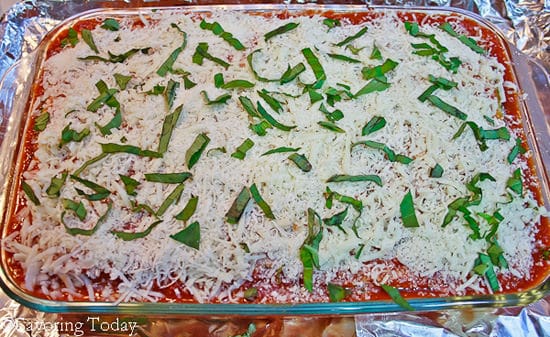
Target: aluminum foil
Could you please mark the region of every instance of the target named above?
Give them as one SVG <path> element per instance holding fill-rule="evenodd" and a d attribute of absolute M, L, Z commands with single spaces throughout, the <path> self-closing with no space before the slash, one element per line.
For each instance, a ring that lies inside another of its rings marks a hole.
<path fill-rule="evenodd" d="M 368 314 L 351 317 L 279 317 L 266 319 L 246 318 L 227 318 L 153 317 L 117 317 L 112 315 L 84 314 L 47 314 L 24 307 L 0 291 L 0 336 L 187 336 L 287 336 L 364 337 L 387 336 L 439 336 L 443 337 L 460 336 L 550 336 L 550 296 L 529 306 L 497 309 L 467 309 L 417 313 Z M 469 10 L 477 13 L 497 26 L 508 40 L 521 51 L 550 69 L 550 0 L 369 0 L 349 2 L 377 5 L 450 6 Z M 9 72 L 10 67 L 35 49 L 44 35 L 61 21 L 75 14 L 107 4 L 113 0 L 67 1 L 59 0 L 28 0 L 17 2 L 6 11 L 0 20 L 0 77 Z M 125 0 L 126 3 L 138 4 L 156 2 L 161 0 L 147 0 L 135 1 Z M 286 0 L 285 3 L 307 2 Z M 0 5 L 7 2 L 0 0 Z M 0 105 L 0 110 L 7 108 Z"/>

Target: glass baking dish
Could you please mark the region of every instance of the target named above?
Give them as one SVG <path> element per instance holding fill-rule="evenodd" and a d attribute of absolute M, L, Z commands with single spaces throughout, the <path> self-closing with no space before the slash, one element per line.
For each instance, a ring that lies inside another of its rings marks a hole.
<path fill-rule="evenodd" d="M 283 12 L 294 14 L 317 12 L 352 13 L 395 11 L 433 15 L 457 15 L 471 19 L 492 32 L 504 47 L 513 64 L 515 83 L 526 96 L 520 103 L 521 116 L 527 141 L 532 149 L 544 205 L 549 209 L 550 191 L 548 168 L 550 162 L 550 115 L 548 111 L 550 92 L 548 85 L 548 76 L 544 68 L 515 50 L 492 25 L 474 14 L 457 9 L 439 8 L 391 7 L 341 4 L 309 5 L 241 4 L 225 5 L 185 5 L 185 11 L 201 13 L 217 8 L 229 10 L 271 13 Z M 8 270 L 6 252 L 2 249 L 1 287 L 11 297 L 25 305 L 38 310 L 50 312 L 98 312 L 128 314 L 179 314 L 202 315 L 252 315 L 257 316 L 280 315 L 349 315 L 372 312 L 387 312 L 402 311 L 402 307 L 390 300 L 358 302 L 288 304 L 191 304 L 169 303 L 126 303 L 54 301 L 39 298 L 19 287 Z M 15 193 L 15 175 L 20 165 L 22 145 L 20 141 L 25 133 L 30 91 L 39 66 L 45 57 L 44 53 L 49 40 L 62 28 L 98 15 L 107 14 L 116 16 L 135 15 L 152 8 L 127 8 L 129 4 L 122 4 L 120 8 L 97 9 L 82 13 L 65 21 L 44 38 L 37 50 L 10 69 L 1 82 L 0 100 L 3 118 L 0 133 L 3 138 L 0 150 L 3 160 L 1 171 L 3 188 L 0 203 L 2 210 L 2 239 L 6 236 L 6 226 L 13 204 L 9 197 Z M 537 287 L 522 292 L 491 295 L 410 299 L 409 303 L 417 310 L 423 311 L 470 307 L 491 307 L 525 305 L 550 294 L 550 278 L 546 275 Z M 175 9 L 167 6 L 157 8 L 163 10 Z"/>

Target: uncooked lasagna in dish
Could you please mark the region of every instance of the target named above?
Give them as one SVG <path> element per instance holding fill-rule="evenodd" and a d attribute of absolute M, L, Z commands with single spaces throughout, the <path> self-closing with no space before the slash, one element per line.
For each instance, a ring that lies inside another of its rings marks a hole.
<path fill-rule="evenodd" d="M 457 14 L 428 15 L 412 12 L 343 13 L 333 12 L 267 13 L 225 10 L 194 12 L 179 10 L 143 10 L 138 15 L 98 13 L 63 26 L 49 43 L 33 90 L 12 213 L 2 245 L 8 254 L 11 276 L 26 290 L 44 299 L 77 301 L 213 303 L 304 303 L 338 301 L 367 301 L 392 297 L 405 305 L 401 298 L 453 296 L 515 292 L 531 288 L 548 276 L 548 223 L 530 150 L 524 134 L 519 107 L 520 97 L 503 44 L 486 28 Z"/>

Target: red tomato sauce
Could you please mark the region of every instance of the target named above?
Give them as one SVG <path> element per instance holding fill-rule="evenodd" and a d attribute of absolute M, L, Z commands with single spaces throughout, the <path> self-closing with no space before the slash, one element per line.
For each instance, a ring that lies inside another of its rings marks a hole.
<path fill-rule="evenodd" d="M 490 28 L 483 25 L 472 19 L 455 14 L 430 15 L 423 12 L 399 12 L 398 17 L 403 21 L 412 21 L 421 24 L 435 24 L 445 22 L 459 22 L 471 36 L 482 36 L 482 47 L 491 49 L 491 55 L 497 58 L 500 64 L 505 65 L 504 80 L 517 83 L 511 64 L 508 51 L 498 35 Z M 531 289 L 542 283 L 550 274 L 549 265 L 545 261 L 543 254 L 550 245 L 550 221 L 544 217 L 538 227 L 536 240 L 539 244 L 532 254 L 535 263 L 530 273 L 535 276 L 529 279 L 506 278 L 499 275 L 499 281 L 504 293 L 514 293 Z M 405 298 L 418 298 L 447 296 L 451 294 L 446 284 L 436 278 L 423 278 L 411 279 L 407 268 L 395 259 L 390 261 L 370 261 L 364 266 L 367 270 L 370 263 L 384 263 L 386 267 L 403 276 L 401 284 L 394 284 Z M 278 303 L 272 292 L 279 292 L 297 284 L 285 282 L 275 276 L 275 280 L 261 279 L 261 269 L 269 267 L 269 261 L 264 261 L 257 266 L 253 281 L 245 282 L 235 293 L 256 287 L 257 293 L 253 298 L 241 300 L 245 303 Z M 353 282 L 342 282 L 342 286 L 350 290 L 350 294 L 343 301 L 387 300 L 389 296 L 378 286 L 379 280 L 374 280 L 362 274 L 352 275 L 342 271 L 342 280 L 351 278 L 355 281 L 363 281 L 368 292 L 362 292 L 354 289 Z M 276 16 L 282 19 L 297 16 L 321 14 L 331 19 L 348 20 L 354 24 L 361 24 L 384 14 L 377 12 L 359 12 L 355 13 L 321 12 L 314 10 L 300 13 L 276 12 Z M 506 101 L 502 105 L 506 114 L 505 119 L 509 126 L 521 132 L 523 147 L 528 148 L 521 123 L 520 100 L 516 91 L 507 93 Z M 161 302 L 196 303 L 191 294 L 182 283 L 176 283 L 166 287 L 155 284 L 151 290 L 165 295 Z M 37 132 L 33 130 L 34 120 L 28 122 L 28 130 L 23 141 L 22 171 L 26 170 L 35 155 Z M 69 27 L 63 26 L 52 32 L 45 55 L 49 58 L 63 49 L 62 42 L 68 35 Z M 528 158 L 529 170 L 523 173 L 524 184 L 534 194 L 537 201 L 541 203 L 542 195 L 537 183 L 534 159 Z M 16 217 L 17 212 L 26 206 L 24 194 L 19 187 L 20 193 L 13 200 L 15 206 L 8 225 L 8 234 L 20 230 L 21 226 Z M 23 288 L 25 283 L 25 272 L 20 264 L 15 261 L 9 253 L 7 263 L 12 278 Z M 103 275 L 94 281 L 94 289 L 97 297 L 107 284 L 115 290 L 119 282 L 110 280 L 108 275 Z M 83 29 L 92 29 L 101 23 L 100 19 L 79 20 L 70 27 L 79 32 Z M 39 80 L 35 82 L 31 98 L 35 99 L 45 93 L 41 83 L 42 74 L 39 74 Z M 73 300 L 89 300 L 87 290 L 83 288 L 77 290 L 82 297 Z M 30 293 L 37 297 L 51 299 L 36 288 Z M 144 25 L 137 17 L 133 22 L 132 28 L 138 29 Z M 325 283 L 314 284 L 328 293 Z M 475 295 L 474 290 L 469 290 L 466 295 Z M 269 16 L 273 14 L 262 12 L 257 14 Z"/>

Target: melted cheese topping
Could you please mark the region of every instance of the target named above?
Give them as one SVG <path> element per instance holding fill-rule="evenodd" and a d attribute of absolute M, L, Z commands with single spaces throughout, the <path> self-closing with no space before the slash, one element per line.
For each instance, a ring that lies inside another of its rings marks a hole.
<path fill-rule="evenodd" d="M 36 155 L 23 177 L 41 201 L 40 207 L 31 202 L 17 214 L 23 226 L 2 242 L 25 270 L 25 288 L 39 290 L 53 298 L 85 298 L 104 301 L 159 301 L 165 296 L 159 289 L 180 284 L 175 293 L 189 292 L 197 302 L 238 301 L 244 296 L 238 290 L 246 281 L 282 279 L 288 286 L 270 294 L 278 302 L 297 302 L 327 299 L 320 287 L 310 294 L 300 284 L 303 268 L 298 252 L 307 235 L 307 208 L 312 208 L 324 219 L 344 210 L 348 205 L 335 200 L 332 210 L 325 207 L 326 188 L 357 199 L 364 205 L 361 214 L 351 207 L 341 229 L 325 226 L 319 249 L 320 268 L 314 274 L 316 284 L 348 282 L 359 288 L 367 280 L 388 284 L 405 279 L 437 278 L 443 294 L 463 294 L 469 290 L 488 292 L 484 277 L 471 273 L 477 256 L 488 249 L 487 241 L 470 239 L 471 232 L 460 213 L 445 227 L 441 226 L 449 204 L 457 198 L 471 195 L 465 185 L 479 172 L 488 172 L 496 179 L 479 182 L 483 195 L 480 205 L 469 207 L 484 234 L 490 226 L 476 214 L 500 212 L 504 218 L 496 234 L 510 268 L 497 271 L 518 278 L 530 278 L 536 226 L 543 211 L 529 190 L 511 200 L 506 183 L 519 164 L 526 170 L 525 156 L 511 165 L 505 160 L 515 143 L 513 132 L 510 140 L 488 140 L 488 149 L 481 152 L 469 128 L 458 139 L 451 139 L 463 122 L 416 98 L 431 85 L 428 74 L 458 82 L 456 89 L 435 91 L 438 97 L 468 114 L 468 119 L 487 130 L 507 126 L 497 115 L 505 92 L 502 66 L 491 56 L 477 54 L 435 26 L 421 25 L 421 31 L 432 35 L 449 50 L 445 57 L 458 57 L 463 63 L 454 74 L 429 57 L 415 55 L 411 43 L 428 42 L 407 33 L 401 20 L 389 14 L 358 26 L 345 22 L 329 31 L 319 16 L 282 19 L 228 12 L 214 12 L 206 21 L 218 22 L 247 48 L 240 52 L 210 31 L 200 29 L 197 16 L 162 11 L 142 15 L 144 27 L 132 28 L 131 22 L 121 22 L 121 29 L 115 32 L 96 27 L 91 33 L 101 55 L 124 53 L 133 48 L 149 48 L 147 53 L 138 52 L 121 63 L 80 60 L 95 53 L 83 41 L 46 59 L 42 81 L 44 94 L 35 101 L 34 115 L 47 111 L 51 118 L 46 130 L 38 134 Z M 58 199 L 46 196 L 52 177 L 73 172 L 101 152 L 101 143 L 127 144 L 156 151 L 166 115 L 182 104 L 183 109 L 163 158 L 146 158 L 124 153 L 110 155 L 85 169 L 79 176 L 109 189 L 113 208 L 93 236 L 69 235 L 60 220 L 64 210 L 61 199 L 82 201 L 88 212 L 83 222 L 68 212 L 65 220 L 68 227 L 91 229 L 107 209 L 106 202 L 86 201 L 74 188 L 87 189 L 68 177 Z M 325 101 L 312 104 L 307 94 L 303 94 L 304 85 L 316 79 L 301 50 L 309 47 L 322 65 L 327 77 L 319 93 L 348 86 L 353 94 L 367 83 L 361 76 L 362 68 L 380 65 L 383 61 L 369 58 L 375 44 L 383 58 L 399 62 L 394 70 L 386 74 L 390 88 L 351 99 L 344 94 L 332 107 Z M 167 209 L 160 222 L 146 237 L 125 242 L 110 231 L 144 232 L 157 218 L 144 212 L 132 212 L 132 203 L 146 204 L 156 211 L 177 185 L 144 181 L 144 173 L 171 173 L 192 172 L 180 199 Z M 262 138 L 250 131 L 250 118 L 237 99 L 240 95 L 260 102 L 281 124 L 297 126 L 289 132 L 270 127 Z M 114 109 L 104 104 L 96 113 L 86 108 L 99 94 L 94 84 L 101 80 L 117 90 L 115 97 L 121 105 L 123 124 L 104 137 L 95 125 L 105 125 L 114 117 Z M 248 203 L 238 224 L 228 224 L 224 217 L 240 190 L 255 183 L 277 219 L 268 219 L 254 201 Z M 200 249 L 194 249 L 170 238 L 188 225 L 174 218 L 192 196 L 199 196 L 198 208 L 190 220 L 200 223 Z M 184 89 L 182 76 L 171 73 L 162 78 L 155 72 L 184 39 L 174 23 L 187 33 L 187 43 L 172 68 L 186 70 L 196 87 Z M 307 69 L 289 84 L 256 81 L 246 59 L 254 49 L 253 67 L 262 77 L 276 79 L 301 61 Z M 265 151 L 283 146 L 299 148 L 312 164 L 311 172 L 303 172 L 283 153 L 261 156 Z M 185 153 L 199 133 L 205 133 L 212 140 L 192 170 L 185 166 Z M 350 144 L 365 140 L 380 141 L 396 152 L 414 159 L 410 164 L 389 161 L 380 150 Z M 410 190 L 420 227 L 405 228 L 401 219 L 400 201 Z M 340 109 L 345 117 L 336 123 L 346 133 L 336 133 L 317 124 L 326 118 L 319 108 L 322 102 L 329 110 Z M 232 65 L 227 70 L 206 58 L 201 66 L 191 61 L 198 43 L 208 42 L 208 52 Z M 384 185 L 367 182 L 326 183 L 335 174 L 377 174 Z M 166 85 L 169 79 L 180 82 L 171 111 L 162 95 L 146 94 L 157 85 Z M 255 83 L 255 88 L 223 90 L 214 86 L 214 75 L 222 72 L 226 82 L 240 78 Z M 68 125 L 77 132 L 89 127 L 90 136 L 60 146 L 61 131 Z M 384 117 L 387 125 L 369 136 L 361 136 L 361 128 L 374 116 Z M 263 34 L 291 21 L 299 24 L 298 28 L 264 42 Z M 283 112 L 275 113 L 257 94 L 264 88 L 283 104 Z M 368 33 L 349 44 L 361 50 L 354 56 L 348 48 L 334 45 L 368 26 Z M 247 137 L 255 143 L 243 161 L 230 156 Z M 127 193 L 119 175 L 127 175 L 140 182 L 135 198 Z M 232 97 L 224 104 L 206 105 L 202 90 L 212 99 L 228 92 Z M 113 74 L 132 76 L 125 90 L 118 88 Z M 442 178 L 431 178 L 428 171 L 438 163 L 445 169 Z M 329 53 L 343 54 L 362 61 L 355 64 L 329 57 Z M 398 261 L 405 269 L 394 270 L 387 261 Z M 495 119 L 492 126 L 484 116 Z M 224 147 L 226 153 L 212 149 Z"/>

